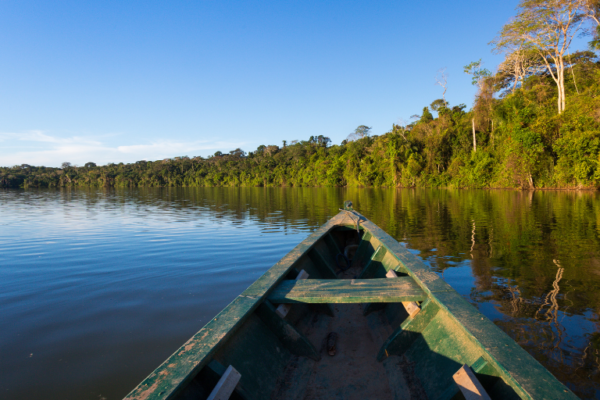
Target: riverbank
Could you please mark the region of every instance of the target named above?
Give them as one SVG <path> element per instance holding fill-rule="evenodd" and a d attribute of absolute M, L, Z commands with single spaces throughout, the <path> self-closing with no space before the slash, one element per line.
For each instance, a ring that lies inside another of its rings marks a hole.
<path fill-rule="evenodd" d="M 573 53 L 572 80 L 566 82 L 567 109 L 559 114 L 555 113 L 556 96 L 550 75 L 542 72 L 528 76 L 519 86 L 511 90 L 500 86 L 501 81 L 490 78 L 482 92 L 478 94 L 473 109 L 467 112 L 464 104 L 452 106 L 440 99 L 436 100 L 409 124 L 392 126 L 391 130 L 381 135 L 369 136 L 370 128 L 362 125 L 339 145 L 330 145 L 331 140 L 324 135 L 312 136 L 305 140 L 282 141 L 282 145 L 262 145 L 250 153 L 238 148 L 225 154 L 219 151 L 208 157 L 178 157 L 154 161 L 97 165 L 91 161 L 80 167 L 65 162 L 61 168 L 26 165 L 0 167 L 0 187 L 23 188 L 68 187 L 356 187 L 484 188 L 597 190 L 600 185 L 600 60 L 591 52 Z"/>

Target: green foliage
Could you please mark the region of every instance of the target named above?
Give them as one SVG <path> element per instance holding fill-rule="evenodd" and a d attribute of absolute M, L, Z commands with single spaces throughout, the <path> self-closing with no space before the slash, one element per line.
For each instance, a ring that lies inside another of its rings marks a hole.
<path fill-rule="evenodd" d="M 461 187 L 480 188 L 489 186 L 489 185 L 492 180 L 495 161 L 492 154 L 484 150 L 482 151 L 472 152 L 469 158 L 466 160 L 459 159 L 454 167 L 457 171 L 454 171 L 454 181 L 456 186 Z"/>
<path fill-rule="evenodd" d="M 588 43 L 590 50 L 592 50 L 596 51 L 600 50 L 600 25 L 599 25 L 595 28 L 592 40 Z"/>
<path fill-rule="evenodd" d="M 430 106 L 432 110 L 438 112 L 441 110 L 446 108 L 446 104 L 445 100 L 441 99 L 437 99 L 433 101 Z"/>
<path fill-rule="evenodd" d="M 561 127 L 561 136 L 556 142 L 554 148 L 558 157 L 556 172 L 559 180 L 570 185 L 583 186 L 596 186 L 600 185 L 600 130 L 595 122 L 589 118 L 581 117 L 572 124 L 566 124 Z"/>
<path fill-rule="evenodd" d="M 434 118 L 428 107 L 424 107 L 422 115 L 419 122 L 426 123 L 434 120 Z"/>
<path fill-rule="evenodd" d="M 492 75 L 490 71 L 484 68 L 483 69 L 483 64 L 481 58 L 480 60 L 472 62 L 464 67 L 464 72 L 472 76 L 472 85 L 479 85 L 482 80 L 491 76 Z"/>
<path fill-rule="evenodd" d="M 591 52 L 574 53 L 569 60 L 573 68 L 567 76 L 566 91 L 570 106 L 559 116 L 555 111 L 556 97 L 552 79 L 544 72 L 528 76 L 517 89 L 496 99 L 482 91 L 471 111 L 467 112 L 464 104 L 453 106 L 436 99 L 431 105 L 437 117 L 426 107 L 416 121 L 406 126 L 394 125 L 388 133 L 370 137 L 370 127 L 361 124 L 342 145 L 331 145 L 328 137 L 321 135 L 300 141 L 283 141 L 283 146 L 262 145 L 252 152 L 236 149 L 227 153 L 219 151 L 207 158 L 186 156 L 162 160 L 100 166 L 90 161 L 81 168 L 65 161 L 60 169 L 24 165 L 0 168 L 0 187 L 210 187 L 214 186 L 377 187 L 544 188 L 600 188 L 600 64 Z M 473 151 L 472 122 L 476 125 L 477 152 Z"/>

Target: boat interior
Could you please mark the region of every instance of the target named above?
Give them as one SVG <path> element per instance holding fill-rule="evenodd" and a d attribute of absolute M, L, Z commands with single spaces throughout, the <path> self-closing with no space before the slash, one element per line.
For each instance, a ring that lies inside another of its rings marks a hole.
<path fill-rule="evenodd" d="M 211 358 L 178 394 L 179 399 L 214 399 L 214 391 L 230 365 L 240 374 L 230 399 L 458 399 L 465 398 L 456 374 L 466 365 L 471 380 L 491 398 L 522 398 L 501 377 L 498 365 L 486 359 L 480 348 L 474 345 L 464 330 L 442 307 L 405 273 L 397 256 L 386 248 L 370 232 L 350 226 L 336 226 L 323 236 L 294 263 L 287 273 L 228 339 L 214 351 Z"/>

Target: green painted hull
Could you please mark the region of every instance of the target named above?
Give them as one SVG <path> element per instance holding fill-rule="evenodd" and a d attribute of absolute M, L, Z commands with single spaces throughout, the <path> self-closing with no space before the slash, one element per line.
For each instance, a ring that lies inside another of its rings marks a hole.
<path fill-rule="evenodd" d="M 576 399 L 575 395 L 509 337 L 473 307 L 410 252 L 378 227 L 357 213 L 347 210 L 341 212 L 301 243 L 257 280 L 135 388 L 125 399 L 207 399 L 227 366 L 231 365 L 242 374 L 232 398 L 248 399 L 389 398 L 455 399 L 463 397 L 452 376 L 465 364 L 469 366 L 492 399 Z M 322 351 L 325 337 L 334 329 L 339 335 L 335 357 Z M 356 250 L 350 268 L 344 273 L 337 268 L 345 248 Z M 275 310 L 281 304 L 289 304 L 289 314 L 282 318 Z M 310 276 L 305 280 L 295 280 L 302 269 Z M 418 303 L 417 313 L 410 311 L 409 302 Z M 359 219 L 360 233 L 355 229 Z"/>

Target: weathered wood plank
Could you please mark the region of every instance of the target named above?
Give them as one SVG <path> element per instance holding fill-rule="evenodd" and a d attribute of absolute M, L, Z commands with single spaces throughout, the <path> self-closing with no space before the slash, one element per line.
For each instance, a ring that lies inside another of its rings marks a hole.
<path fill-rule="evenodd" d="M 464 329 L 472 345 L 479 349 L 501 378 L 489 392 L 496 399 L 505 387 L 515 391 L 521 398 L 577 398 L 574 394 L 558 381 L 525 351 L 470 305 L 416 256 L 369 220 L 361 219 L 361 225 L 365 232 L 359 250 L 369 255 L 375 250 L 373 246 L 383 245 L 400 263 L 395 270 L 407 273 L 438 307 Z M 352 225 L 353 221 L 345 212 L 341 212 L 312 234 L 289 253 L 255 282 L 240 296 L 153 372 L 128 395 L 126 399 L 172 399 L 211 359 L 219 347 L 230 339 L 253 311 L 284 279 L 287 274 L 330 230 L 340 226 Z M 426 313 L 425 302 L 422 311 L 411 320 L 416 331 L 417 321 L 422 320 Z"/>
<path fill-rule="evenodd" d="M 442 307 L 442 311 L 458 322 L 464 329 L 473 344 L 481 348 L 483 353 L 488 353 L 488 359 L 493 361 L 502 379 L 516 391 L 518 395 L 524 398 L 534 397 L 532 398 L 556 399 L 560 398 L 571 399 L 578 398 L 562 384 L 545 368 L 507 335 L 495 326 L 493 322 L 486 318 L 456 292 L 435 293 Z M 532 375 L 536 379 L 531 379 Z"/>
<path fill-rule="evenodd" d="M 263 299 L 285 276 L 294 266 L 299 259 L 306 255 L 318 240 L 336 226 L 345 224 L 348 218 L 341 212 L 306 238 L 257 280 L 220 313 L 154 371 L 126 396 L 127 400 L 160 400 L 173 398 L 208 362 L 219 346 L 235 333 L 237 329 L 247 318 Z"/>
<path fill-rule="evenodd" d="M 420 310 L 420 306 L 416 302 L 413 301 L 409 302 L 401 302 L 410 317 L 414 317 Z M 367 315 L 372 312 L 384 309 L 387 303 L 370 303 L 366 304 L 363 310 L 363 315 Z M 397 272 L 393 270 L 389 270 L 386 274 L 386 278 L 398 278 Z M 375 259 L 375 253 L 373 257 Z M 385 253 L 384 255 L 381 257 L 385 257 Z M 369 267 L 367 266 L 365 270 Z"/>
<path fill-rule="evenodd" d="M 194 378 L 201 368 L 208 364 L 211 356 L 215 353 L 217 346 L 227 340 L 237 329 L 253 309 L 258 306 L 259 300 L 255 298 L 250 298 L 243 296 L 239 296 L 228 306 L 154 371 L 126 397 L 126 399 L 137 400 L 164 399 L 171 397 L 190 380 Z"/>
<path fill-rule="evenodd" d="M 410 317 L 414 317 L 420 310 L 420 309 L 419 305 L 415 302 L 402 302 L 402 303 Z"/>
<path fill-rule="evenodd" d="M 235 389 L 235 388 L 241 377 L 239 373 L 234 367 L 230 365 L 226 370 L 213 390 L 207 399 L 208 400 L 228 400 Z"/>
<path fill-rule="evenodd" d="M 468 365 L 465 364 L 452 376 L 466 400 L 491 400 L 489 396 Z"/>
<path fill-rule="evenodd" d="M 291 304 L 281 304 L 277 307 L 276 312 L 281 318 L 285 318 L 289 312 L 291 308 Z M 295 279 L 296 280 L 301 280 L 306 279 L 310 276 L 309 275 L 305 270 L 301 270 L 300 272 Z"/>
<path fill-rule="evenodd" d="M 379 362 L 390 355 L 401 355 L 412 345 L 415 340 L 419 338 L 427 326 L 439 312 L 440 308 L 435 302 L 429 300 L 424 303 L 421 311 L 413 318 L 409 318 L 403 322 L 399 328 L 394 332 L 390 336 L 386 341 L 380 350 L 377 357 Z M 395 281 L 395 279 L 389 281 Z"/>
<path fill-rule="evenodd" d="M 218 382 L 225 373 L 227 368 L 217 361 L 213 359 L 205 368 L 201 373 L 206 373 L 204 374 L 209 375 L 209 379 L 214 381 L 213 385 L 216 386 Z M 254 398 L 247 389 L 243 386 L 242 382 L 238 382 L 237 386 L 235 388 L 234 392 L 241 398 L 245 400 L 253 400 Z"/>
<path fill-rule="evenodd" d="M 402 302 L 403 305 L 409 316 L 409 317 L 413 317 L 420 311 L 420 307 L 419 304 L 413 301 L 414 302 Z M 386 277 L 389 278 L 396 278 L 398 277 L 397 273 L 393 270 L 391 270 L 386 273 Z"/>
<path fill-rule="evenodd" d="M 480 357 L 471 365 L 471 369 L 476 373 L 478 373 L 484 370 L 489 367 L 489 363 L 482 357 Z"/>
<path fill-rule="evenodd" d="M 483 386 L 491 397 L 490 389 L 500 380 L 501 381 L 500 375 L 497 370 L 494 366 L 494 364 L 490 363 L 483 357 L 479 357 L 471 366 L 471 368 L 479 381 Z"/>
<path fill-rule="evenodd" d="M 337 225 L 343 223 L 347 218 L 341 213 L 334 217 L 327 223 L 318 229 L 297 246 L 244 291 L 241 295 L 252 296 L 263 296 L 279 282 L 284 279 L 285 276 L 303 256 L 307 255 L 316 243 L 321 238 Z"/>
<path fill-rule="evenodd" d="M 387 252 L 387 250 L 382 246 L 378 246 L 368 262 L 358 277 L 360 279 L 368 279 L 375 278 L 378 272 L 383 272 L 385 270 L 381 262 Z"/>
<path fill-rule="evenodd" d="M 415 255 L 411 253 L 403 246 L 379 227 L 368 220 L 362 223 L 363 227 L 376 239 L 378 243 L 382 245 L 389 251 L 394 254 L 400 263 L 398 269 L 405 271 L 419 283 L 427 293 L 450 291 L 454 291 L 454 289 L 444 281 Z"/>
<path fill-rule="evenodd" d="M 364 229 L 372 234 L 383 245 L 397 257 L 401 264 L 396 270 L 405 272 L 416 281 L 431 298 L 452 318 L 461 326 L 472 340 L 472 344 L 478 347 L 495 366 L 501 378 L 496 386 L 507 385 L 522 398 L 535 398 L 556 399 L 560 398 L 577 399 L 575 395 L 536 360 L 489 320 L 468 303 L 434 272 L 417 257 L 379 227 L 367 220 L 361 223 Z"/>
<path fill-rule="evenodd" d="M 306 337 L 296 330 L 296 328 L 277 314 L 273 305 L 268 301 L 264 301 L 256 311 L 257 316 L 261 319 L 278 338 L 282 343 L 291 353 L 295 355 L 308 357 L 317 361 L 320 360 L 320 354 Z"/>
<path fill-rule="evenodd" d="M 475 373 L 475 377 L 479 382 L 485 391 L 486 387 L 492 387 L 498 380 L 502 380 L 497 376 L 495 369 L 482 357 L 479 357 L 471 366 L 469 369 Z M 439 400 L 449 400 L 467 397 L 465 396 L 460 396 L 459 393 L 462 393 L 458 383 L 453 376 L 453 381 L 438 399 Z M 505 398 L 507 399 L 514 398 L 514 395 L 509 393 L 496 398 Z M 485 382 L 480 379 L 483 377 L 487 381 Z M 465 364 L 467 368 L 469 367 Z"/>
<path fill-rule="evenodd" d="M 289 280 L 281 282 L 270 294 L 268 299 L 274 303 L 363 303 L 376 302 L 385 303 L 409 301 L 422 301 L 426 299 L 426 295 L 410 277 L 402 277 L 395 279 L 386 279 L 344 280 L 340 279 L 328 280 L 311 279 L 300 281 Z"/>

